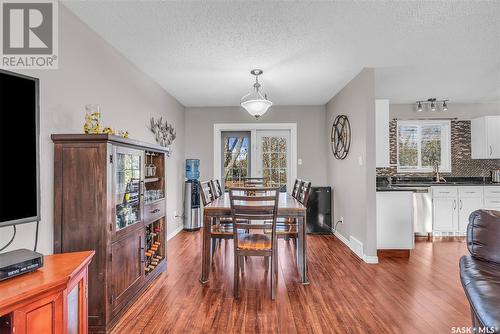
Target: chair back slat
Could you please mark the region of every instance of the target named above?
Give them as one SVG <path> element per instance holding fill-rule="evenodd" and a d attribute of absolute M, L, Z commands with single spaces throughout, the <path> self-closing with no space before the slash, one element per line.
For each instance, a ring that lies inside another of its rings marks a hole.
<path fill-rule="evenodd" d="M 211 181 L 203 181 L 205 182 L 200 182 L 201 190 L 201 198 L 204 206 L 206 206 L 211 203 L 212 203 L 215 198 L 214 195 L 213 189 L 211 183 Z"/>
<path fill-rule="evenodd" d="M 244 186 L 247 187 L 263 187 L 264 185 L 264 179 L 262 178 L 256 178 L 248 177 L 243 179 L 244 181 Z"/>

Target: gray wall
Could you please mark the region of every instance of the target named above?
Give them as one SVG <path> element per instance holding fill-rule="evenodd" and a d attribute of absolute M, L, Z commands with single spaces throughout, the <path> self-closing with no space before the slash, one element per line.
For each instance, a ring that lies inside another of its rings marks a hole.
<path fill-rule="evenodd" d="M 173 217 L 175 212 L 182 212 L 182 183 L 184 152 L 184 108 L 164 90 L 140 71 L 62 5 L 60 7 L 59 32 L 60 58 L 58 70 L 23 71 L 25 74 L 40 78 L 41 105 L 40 109 L 41 183 L 41 219 L 38 250 L 48 255 L 53 249 L 53 144 L 50 139 L 51 133 L 82 133 L 85 113 L 85 104 L 92 103 L 100 104 L 102 111 L 102 123 L 117 129 L 129 130 L 131 138 L 154 143 L 154 138 L 147 128 L 150 116 L 162 116 L 172 122 L 177 131 L 177 137 L 173 149 L 173 155 L 167 160 L 168 232 L 172 231 L 181 222 Z M 34 224 L 19 225 L 16 240 L 8 249 L 24 247 L 32 249 L 34 241 Z M 0 245 L 4 245 L 10 237 L 10 227 L 0 229 Z"/>
<path fill-rule="evenodd" d="M 328 134 L 325 138 L 329 139 L 329 132 L 335 117 L 342 114 L 349 117 L 351 128 L 351 145 L 350 152 L 345 160 L 336 160 L 331 153 L 327 150 L 327 181 L 334 189 L 334 221 L 338 220 L 341 215 L 344 219 L 344 225 L 338 225 L 338 231 L 349 240 L 351 236 L 363 243 L 365 255 L 372 256 L 376 255 L 376 212 L 375 203 L 376 199 L 375 176 L 375 112 L 374 73 L 373 69 L 364 69 L 335 96 L 328 103 L 326 107 L 326 122 L 325 127 Z"/>
<path fill-rule="evenodd" d="M 490 103 L 448 103 L 448 111 L 444 112 L 416 112 L 416 104 L 390 104 L 390 118 L 410 119 L 429 118 L 457 118 L 460 120 L 469 120 L 477 117 L 491 115 L 500 115 L 500 102 L 494 102 Z"/>
<path fill-rule="evenodd" d="M 217 123 L 297 123 L 297 157 L 303 160 L 303 164 L 297 167 L 297 177 L 309 180 L 317 186 L 326 184 L 326 173 L 325 169 L 326 163 L 325 153 L 327 145 L 326 129 L 324 125 L 325 117 L 325 106 L 274 106 L 257 121 L 240 107 L 206 107 L 186 108 L 186 119 L 185 123 L 186 143 L 185 150 L 187 158 L 200 158 L 200 178 L 204 180 L 213 178 L 213 161 L 214 157 L 213 140 L 213 125 Z"/>

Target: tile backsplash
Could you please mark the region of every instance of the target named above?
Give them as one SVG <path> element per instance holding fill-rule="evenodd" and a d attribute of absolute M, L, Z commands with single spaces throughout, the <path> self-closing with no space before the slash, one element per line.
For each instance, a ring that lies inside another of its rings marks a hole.
<path fill-rule="evenodd" d="M 451 123 L 451 139 L 452 173 L 443 173 L 444 176 L 471 177 L 490 176 L 490 171 L 496 169 L 500 169 L 500 159 L 471 159 L 471 122 L 464 120 L 453 120 Z M 389 126 L 390 161 L 391 167 L 383 168 L 377 168 L 377 176 L 427 176 L 431 173 L 398 173 L 396 168 L 397 160 L 397 120 L 391 120 Z"/>

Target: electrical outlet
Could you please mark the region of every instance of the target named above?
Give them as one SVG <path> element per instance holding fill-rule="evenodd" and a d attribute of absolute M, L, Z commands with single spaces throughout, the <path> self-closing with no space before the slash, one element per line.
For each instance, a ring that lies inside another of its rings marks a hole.
<path fill-rule="evenodd" d="M 340 216 L 340 220 L 339 218 L 340 224 L 344 224 L 344 217 L 342 216 Z"/>

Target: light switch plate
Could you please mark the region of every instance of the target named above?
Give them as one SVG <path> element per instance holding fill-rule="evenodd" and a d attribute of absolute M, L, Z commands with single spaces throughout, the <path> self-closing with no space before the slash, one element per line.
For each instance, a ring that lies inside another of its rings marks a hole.
<path fill-rule="evenodd" d="M 302 160 L 300 157 L 297 161 L 298 166 L 299 165 L 302 165 Z"/>

